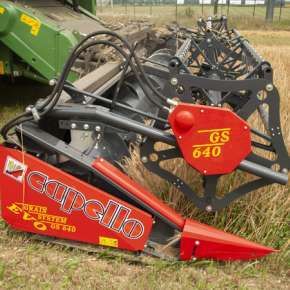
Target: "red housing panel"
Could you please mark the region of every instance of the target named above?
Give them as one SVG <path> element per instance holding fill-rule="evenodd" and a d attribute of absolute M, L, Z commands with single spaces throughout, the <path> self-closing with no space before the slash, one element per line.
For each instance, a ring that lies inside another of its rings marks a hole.
<path fill-rule="evenodd" d="M 185 220 L 182 216 L 150 192 L 137 183 L 114 166 L 102 158 L 97 158 L 93 164 L 93 167 L 103 174 L 108 177 L 114 182 L 135 196 L 144 203 L 156 212 L 160 213 L 163 216 L 180 230 L 182 230 L 184 226 Z"/>
<path fill-rule="evenodd" d="M 201 223 L 193 220 L 187 219 L 181 236 L 180 249 L 180 260 L 189 260 L 193 258 L 202 259 L 212 259 L 225 261 L 238 260 L 247 260 L 256 259 L 277 251 L 277 250 L 249 241 L 245 239 Z"/>
<path fill-rule="evenodd" d="M 205 175 L 224 174 L 232 172 L 251 151 L 251 142 L 249 125 L 242 119 L 230 110 L 223 108 L 211 107 L 198 105 L 186 104 L 181 103 L 177 106 L 169 116 L 169 121 L 181 151 L 187 163 L 200 172 Z"/>
<path fill-rule="evenodd" d="M 78 241 L 136 251 L 143 250 L 151 231 L 153 220 L 149 214 L 119 199 L 72 176 L 28 154 L 23 154 L 19 151 L 6 148 L 0 145 L 0 187 L 2 211 L 2 216 L 12 227 L 24 231 Z"/>

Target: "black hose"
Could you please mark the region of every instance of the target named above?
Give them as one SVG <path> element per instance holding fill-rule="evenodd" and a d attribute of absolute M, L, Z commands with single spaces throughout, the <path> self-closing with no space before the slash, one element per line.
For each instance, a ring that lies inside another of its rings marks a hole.
<path fill-rule="evenodd" d="M 80 49 L 73 52 L 68 60 L 66 64 L 59 80 L 56 86 L 50 96 L 51 96 L 38 106 L 36 108 L 39 114 L 39 118 L 50 112 L 52 108 L 56 105 L 61 95 L 63 87 L 67 78 L 71 68 L 75 61 L 83 51 L 87 49 L 92 46 L 99 45 L 107 45 L 111 46 L 117 50 L 128 62 L 129 59 L 130 66 L 136 77 L 147 98 L 155 105 L 164 110 L 164 107 L 153 99 L 147 89 L 144 85 L 137 70 L 132 62 L 128 57 L 124 50 L 115 44 L 109 41 L 102 41 L 94 41 L 89 43 Z M 28 117 L 32 113 L 28 111 L 22 114 L 9 122 L 1 129 L 1 133 L 5 140 L 7 138 L 7 134 L 10 129 L 11 128 L 23 122 L 33 120 L 33 116 Z M 40 110 L 45 108 L 45 110 L 41 112 Z"/>
<path fill-rule="evenodd" d="M 125 76 L 127 71 L 130 64 L 130 60 L 132 59 L 133 55 L 131 52 L 130 54 L 124 65 L 122 73 L 115 89 L 114 92 L 111 105 L 110 108 L 112 111 L 114 108 L 114 106 L 117 101 L 119 94 L 121 88 L 124 82 Z M 136 42 L 133 47 L 133 50 L 134 52 L 137 47 L 138 43 Z"/>
<path fill-rule="evenodd" d="M 101 35 L 109 35 L 115 37 L 123 42 L 132 55 L 135 60 L 137 66 L 140 71 L 142 76 L 143 76 L 146 83 L 151 90 L 159 97 L 165 101 L 168 99 L 160 93 L 154 86 L 148 78 L 141 64 L 139 59 L 130 45 L 126 39 L 115 32 L 111 31 L 103 30 L 104 31 L 100 31 L 94 32 L 86 36 L 73 50 L 71 54 L 69 59 L 73 56 L 80 47 L 83 52 L 84 48 L 82 47 L 81 47 L 86 41 L 93 37 L 95 37 Z M 63 76 L 63 72 L 51 95 L 51 98 L 48 98 L 46 102 L 43 104 L 42 108 L 48 104 L 51 100 L 58 90 L 60 90 L 63 85 L 61 87 L 61 80 Z M 67 70 L 69 66 L 69 61 L 67 61 L 63 71 Z"/>
<path fill-rule="evenodd" d="M 162 109 L 168 109 L 168 108 L 157 102 L 151 97 L 147 89 L 144 85 L 142 80 L 139 75 L 139 74 L 131 60 L 125 52 L 119 47 L 113 43 L 109 41 L 94 41 L 84 46 L 83 45 L 86 41 L 93 37 L 104 34 L 109 35 L 115 37 L 123 42 L 126 46 L 135 60 L 137 67 L 140 71 L 140 72 L 149 88 L 158 96 L 165 101 L 167 99 L 159 91 L 155 89 L 151 82 L 146 75 L 138 58 L 134 50 L 127 41 L 127 40 L 114 32 L 104 30 L 106 31 L 99 31 L 92 33 L 88 35 L 75 47 L 71 53 L 69 58 L 64 67 L 61 75 L 50 96 L 41 103 L 36 106 L 38 112 L 40 117 L 44 116 L 47 113 L 56 105 L 61 95 L 64 85 L 72 66 L 79 55 L 85 50 L 92 46 L 99 45 L 99 44 L 108 45 L 114 47 L 130 64 L 130 66 L 147 98 L 155 105 Z M 10 121 L 1 129 L 1 133 L 5 140 L 7 138 L 7 134 L 10 129 L 15 126 L 23 122 L 33 120 L 33 116 L 28 116 L 33 114 L 28 111 Z M 41 112 L 44 108 L 45 110 Z"/>
<path fill-rule="evenodd" d="M 118 45 L 106 40 L 98 40 L 89 43 L 80 49 L 76 54 L 72 55 L 69 60 L 70 66 L 68 66 L 64 73 L 61 77 L 62 77 L 60 84 L 61 84 L 61 90 L 58 91 L 56 95 L 46 107 L 45 111 L 38 114 L 41 116 L 43 116 L 51 110 L 57 103 L 61 95 L 62 91 L 65 81 L 68 76 L 71 67 L 75 61 L 83 51 L 93 46 L 100 45 L 107 45 L 112 47 L 118 51 L 127 61 L 129 61 L 130 66 L 147 98 L 155 105 L 159 107 L 160 109 L 164 109 L 165 107 L 152 98 L 147 88 L 145 87 L 141 78 L 132 61 L 124 51 Z"/>

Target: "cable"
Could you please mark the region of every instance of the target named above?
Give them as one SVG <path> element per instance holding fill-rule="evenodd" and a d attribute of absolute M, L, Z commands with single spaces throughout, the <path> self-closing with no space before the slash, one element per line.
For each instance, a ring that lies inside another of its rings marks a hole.
<path fill-rule="evenodd" d="M 124 65 L 122 73 L 116 87 L 114 91 L 114 94 L 112 100 L 111 106 L 111 110 L 113 110 L 116 102 L 117 101 L 120 90 L 125 78 L 126 73 L 130 64 L 130 60 L 132 59 L 133 55 L 131 52 L 130 54 Z M 134 52 L 139 44 L 136 42 L 133 47 Z"/>
<path fill-rule="evenodd" d="M 83 47 L 80 48 L 81 44 L 85 42 L 84 39 L 73 51 L 64 67 L 63 71 L 53 91 L 49 97 L 42 103 L 36 106 L 37 110 L 41 110 L 46 109 L 42 112 L 39 112 L 40 117 L 41 117 L 48 113 L 57 103 L 61 95 L 63 87 L 72 66 L 81 53 L 92 46 L 103 44 L 101 45 L 108 45 L 114 47 L 128 62 L 128 57 L 124 50 L 115 44 L 109 41 L 94 41 L 89 43 Z M 7 138 L 7 134 L 10 129 L 15 126 L 21 123 L 28 121 L 33 120 L 33 116 L 28 116 L 32 113 L 28 111 L 15 118 L 9 122 L 1 129 L 1 133 L 6 140 Z M 151 96 L 147 89 L 144 85 L 139 75 L 139 74 L 131 60 L 129 59 L 130 66 L 132 69 L 137 79 L 147 98 L 153 103 L 157 106 L 162 109 L 169 109 L 156 102 Z"/>
<path fill-rule="evenodd" d="M 161 109 L 169 110 L 169 108 L 160 104 L 153 99 L 147 89 L 144 85 L 142 80 L 135 66 L 132 61 L 124 51 L 124 50 L 119 47 L 115 44 L 109 41 L 103 40 L 105 41 L 93 41 L 87 45 L 83 46 L 88 40 L 99 35 L 109 35 L 115 37 L 120 40 L 125 44 L 127 48 L 130 52 L 130 56 L 134 58 L 136 65 L 148 86 L 157 96 L 166 101 L 168 99 L 160 93 L 152 84 L 148 78 L 134 50 L 130 45 L 127 40 L 115 32 L 103 30 L 91 33 L 81 40 L 79 44 L 75 47 L 71 53 L 69 58 L 64 67 L 62 73 L 49 97 L 42 102 L 36 105 L 36 109 L 41 117 L 48 113 L 57 103 L 61 95 L 64 85 L 72 66 L 81 53 L 90 47 L 101 44 L 111 46 L 115 48 L 127 61 L 132 69 L 140 85 L 146 96 L 150 101 Z M 30 111 L 26 111 L 28 112 L 23 113 L 7 123 L 1 130 L 1 133 L 6 140 L 7 138 L 7 134 L 10 129 L 15 126 L 21 123 L 28 121 L 33 120 L 33 118 Z"/>
<path fill-rule="evenodd" d="M 80 50 L 74 55 L 70 58 L 68 62 L 70 65 L 66 67 L 64 73 L 61 77 L 61 78 L 60 82 L 58 82 L 61 86 L 61 88 L 56 94 L 54 98 L 52 98 L 51 102 L 47 105 L 46 106 L 45 112 L 41 112 L 39 116 L 42 116 L 49 112 L 57 103 L 61 95 L 65 80 L 69 74 L 70 68 L 82 52 L 82 51 L 86 50 L 91 47 L 97 45 L 107 45 L 111 46 L 117 50 L 127 61 L 129 60 L 130 67 L 131 67 L 140 85 L 146 96 L 153 104 L 157 106 L 161 109 L 167 108 L 162 105 L 152 98 L 148 90 L 144 85 L 142 80 L 136 68 L 125 52 L 117 45 L 109 41 L 102 40 L 98 40 L 87 44 Z"/>

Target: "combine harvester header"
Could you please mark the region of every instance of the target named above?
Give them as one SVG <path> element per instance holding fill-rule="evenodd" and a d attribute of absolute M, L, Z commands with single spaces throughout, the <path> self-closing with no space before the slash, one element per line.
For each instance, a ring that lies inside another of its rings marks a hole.
<path fill-rule="evenodd" d="M 226 18 L 199 20 L 196 30 L 168 27 L 171 37 L 164 39 L 163 46 L 146 57 L 140 58 L 125 38 L 112 31 L 97 31 L 86 36 L 73 50 L 51 94 L 28 107 L 24 113 L 7 123 L 1 131 L 5 141 L 0 148 L 0 188 L 3 219 L 15 229 L 62 239 L 112 247 L 137 252 L 142 251 L 162 258 L 234 260 L 246 260 L 259 258 L 276 250 L 257 244 L 182 216 L 153 194 L 132 180 L 119 164 L 124 157 L 129 157 L 132 143 L 140 152 L 140 159 L 146 168 L 178 189 L 197 207 L 208 212 L 217 211 L 228 206 L 232 202 L 261 187 L 275 183 L 286 185 L 288 181 L 289 157 L 282 136 L 279 113 L 279 94 L 273 82 L 273 69 L 235 29 L 228 30 Z M 73 85 L 67 80 L 70 70 L 80 55 L 92 47 L 100 45 L 111 47 L 121 55 L 122 69 L 104 81 L 101 68 L 88 77 Z M 203 192 L 197 192 L 185 181 L 163 166 L 163 162 L 169 160 L 185 161 L 202 180 Z M 219 181 L 230 177 L 237 171 L 247 173 L 246 182 L 221 194 L 217 189 Z M 84 90 L 82 82 L 87 83 L 90 78 L 94 92 Z"/>

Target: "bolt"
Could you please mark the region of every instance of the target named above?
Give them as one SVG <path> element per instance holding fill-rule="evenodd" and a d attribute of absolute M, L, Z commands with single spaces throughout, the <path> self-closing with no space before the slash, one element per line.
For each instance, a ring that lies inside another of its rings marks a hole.
<path fill-rule="evenodd" d="M 205 111 L 202 109 L 199 111 L 202 113 Z"/>
<path fill-rule="evenodd" d="M 71 124 L 71 129 L 76 129 L 77 125 L 74 123 Z"/>
<path fill-rule="evenodd" d="M 182 139 L 182 136 L 178 136 L 179 139 Z"/>
<path fill-rule="evenodd" d="M 206 174 L 207 172 L 207 170 L 204 170 L 203 173 Z"/>
<path fill-rule="evenodd" d="M 249 128 L 246 126 L 244 126 L 244 129 L 247 130 Z"/>
<path fill-rule="evenodd" d="M 91 127 L 87 124 L 84 124 L 83 127 L 84 130 L 87 130 Z"/>
<path fill-rule="evenodd" d="M 207 212 L 211 212 L 212 210 L 212 206 L 211 205 L 207 205 L 205 209 Z"/>
<path fill-rule="evenodd" d="M 180 85 L 179 87 L 178 85 L 177 92 L 179 94 L 185 93 L 184 92 L 184 87 Z"/>
<path fill-rule="evenodd" d="M 136 137 L 138 142 L 142 142 L 142 135 L 138 134 L 137 135 Z"/>
<path fill-rule="evenodd" d="M 171 85 L 176 86 L 178 83 L 178 79 L 176 78 L 172 78 L 170 81 Z"/>
<path fill-rule="evenodd" d="M 200 241 L 197 240 L 196 242 L 195 240 L 195 244 L 196 246 L 200 245 Z"/>
<path fill-rule="evenodd" d="M 287 168 L 283 168 L 281 171 L 282 173 L 287 174 L 288 173 L 288 169 Z"/>
<path fill-rule="evenodd" d="M 211 39 L 209 37 L 207 40 L 207 43 L 211 43 Z"/>
<path fill-rule="evenodd" d="M 56 84 L 56 80 L 55 79 L 51 79 L 50 81 L 49 79 L 49 86 L 54 86 Z"/>
<path fill-rule="evenodd" d="M 192 257 L 192 261 L 196 261 L 198 259 L 196 257 Z"/>
<path fill-rule="evenodd" d="M 272 84 L 267 84 L 266 86 L 266 90 L 269 92 L 271 92 L 273 89 L 274 88 Z"/>
<path fill-rule="evenodd" d="M 141 159 L 141 160 L 143 163 L 147 163 L 148 162 L 148 158 L 145 156 L 144 155 Z"/>
<path fill-rule="evenodd" d="M 100 132 L 101 130 L 101 126 L 96 126 L 95 129 L 96 132 Z"/>

